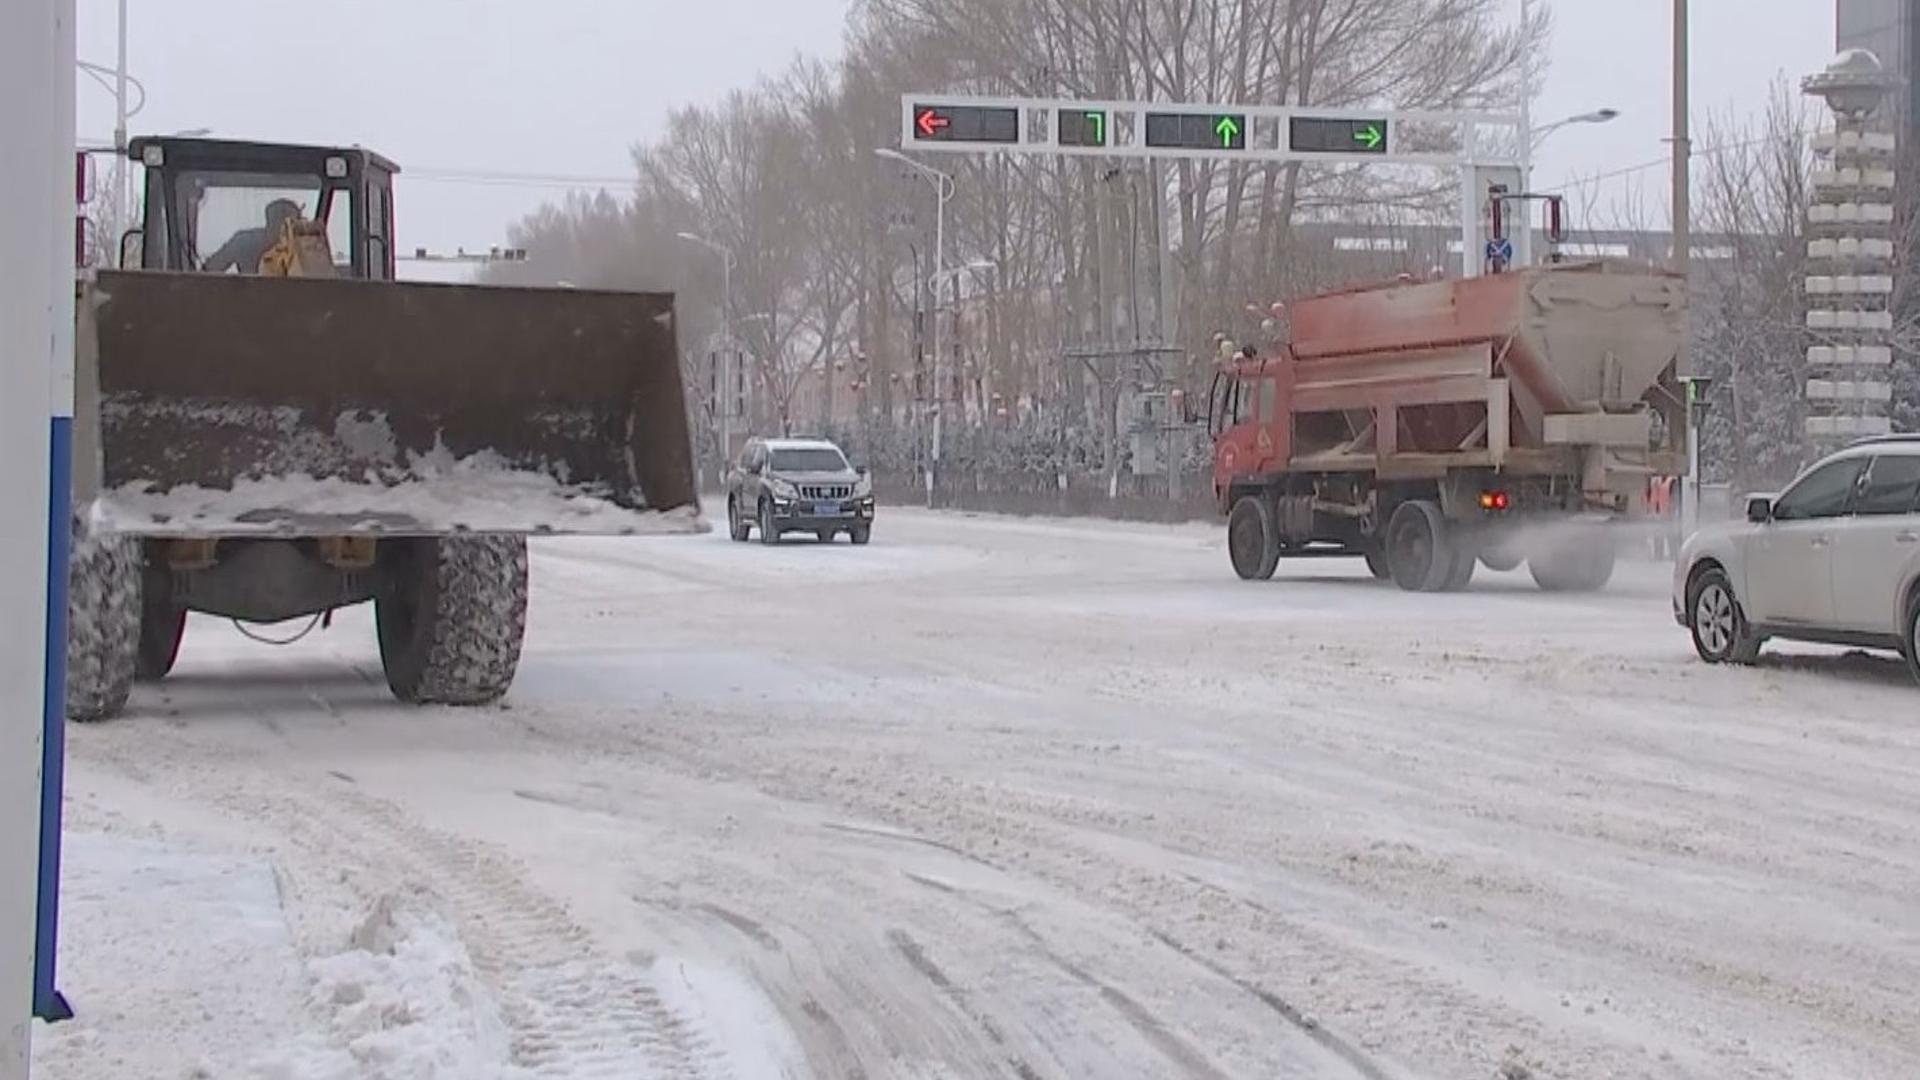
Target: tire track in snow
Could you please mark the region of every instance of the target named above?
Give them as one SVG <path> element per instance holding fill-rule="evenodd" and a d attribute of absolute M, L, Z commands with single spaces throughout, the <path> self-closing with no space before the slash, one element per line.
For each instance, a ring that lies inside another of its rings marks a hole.
<path fill-rule="evenodd" d="M 596 955 L 590 934 L 557 903 L 528 885 L 517 869 L 482 846 L 411 821 L 395 805 L 361 792 L 355 782 L 330 769 L 320 787 L 304 786 L 299 772 L 276 767 L 268 757 L 217 744 L 187 743 L 192 734 L 168 732 L 170 739 L 95 745 L 97 758 L 136 778 L 148 775 L 139 762 L 156 763 L 177 781 L 190 777 L 193 794 L 249 821 L 262 819 L 319 865 L 357 866 L 400 888 L 417 888 L 436 898 L 457 930 L 476 971 L 494 993 L 510 1033 L 512 1062 L 534 1076 L 570 1080 L 719 1080 L 733 1076 L 722 1052 L 663 1002 L 649 974 L 631 963 Z"/>
<path fill-rule="evenodd" d="M 730 1075 L 721 1052 L 663 1002 L 647 974 L 628 963 L 611 963 L 595 954 L 590 936 L 559 904 L 528 886 L 518 871 L 474 842 L 452 837 L 407 820 L 392 805 L 352 790 L 331 792 L 326 801 L 311 808 L 322 819 L 345 807 L 390 854 L 389 864 L 407 868 L 447 904 L 478 971 L 500 992 L 503 1016 L 511 1029 L 514 1060 L 537 1075 L 580 1080 L 656 1075 L 671 1080 L 702 1080 Z"/>

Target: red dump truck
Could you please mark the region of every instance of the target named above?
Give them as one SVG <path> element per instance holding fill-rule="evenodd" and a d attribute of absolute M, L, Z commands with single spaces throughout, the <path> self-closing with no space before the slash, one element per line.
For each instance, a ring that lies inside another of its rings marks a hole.
<path fill-rule="evenodd" d="M 1684 472 L 1688 414 L 1676 357 L 1684 334 L 1686 291 L 1678 276 L 1621 261 L 1591 261 L 1544 266 L 1468 279 L 1390 283 L 1315 296 L 1291 304 L 1284 340 L 1263 355 L 1239 355 L 1215 375 L 1209 401 L 1216 495 L 1228 521 L 1230 561 L 1242 579 L 1269 579 L 1282 556 L 1363 555 L 1374 574 L 1412 592 L 1464 589 L 1479 563 L 1502 572 L 1526 563 L 1540 588 L 1555 591 L 1599 590 L 1613 575 L 1619 524 L 1645 515 L 1650 480 Z"/>

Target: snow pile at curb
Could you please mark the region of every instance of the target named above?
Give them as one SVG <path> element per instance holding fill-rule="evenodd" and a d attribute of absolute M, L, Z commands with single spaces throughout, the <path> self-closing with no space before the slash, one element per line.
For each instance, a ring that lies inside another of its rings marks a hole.
<path fill-rule="evenodd" d="M 435 914 L 404 908 L 390 896 L 382 896 L 352 935 L 347 951 L 310 962 L 312 1010 L 330 1028 L 325 1039 L 311 1037 L 256 1063 L 252 1072 L 263 1080 L 513 1080 L 529 1075 L 511 1064 L 511 1042 L 508 1029 L 453 927 Z"/>

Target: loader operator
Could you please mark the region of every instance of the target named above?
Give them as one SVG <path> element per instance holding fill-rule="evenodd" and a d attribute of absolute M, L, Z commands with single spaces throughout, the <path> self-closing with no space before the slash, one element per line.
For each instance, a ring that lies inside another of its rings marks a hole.
<path fill-rule="evenodd" d="M 261 228 L 244 228 L 239 230 L 203 263 L 202 270 L 222 274 L 231 268 L 242 274 L 259 274 L 262 256 L 280 239 L 286 221 L 300 219 L 302 215 L 298 204 L 289 199 L 275 199 L 266 206 L 265 226 Z"/>

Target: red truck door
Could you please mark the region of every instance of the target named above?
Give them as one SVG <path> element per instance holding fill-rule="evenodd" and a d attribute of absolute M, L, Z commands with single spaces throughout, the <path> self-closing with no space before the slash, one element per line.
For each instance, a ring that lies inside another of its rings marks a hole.
<path fill-rule="evenodd" d="M 1250 411 L 1252 395 L 1245 390 L 1235 373 L 1226 371 L 1216 374 L 1210 396 L 1209 422 L 1215 449 L 1214 476 L 1216 492 L 1224 492 L 1233 480 L 1252 471 L 1254 463 L 1253 432 L 1242 421 L 1242 416 Z"/>
<path fill-rule="evenodd" d="M 1280 368 L 1269 368 L 1245 380 L 1243 389 L 1256 399 L 1256 417 L 1253 435 L 1255 470 L 1263 473 L 1279 471 L 1285 467 L 1290 457 L 1291 417 L 1288 399 Z"/>

